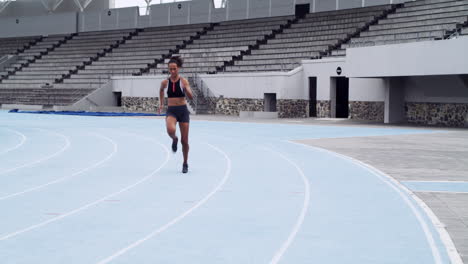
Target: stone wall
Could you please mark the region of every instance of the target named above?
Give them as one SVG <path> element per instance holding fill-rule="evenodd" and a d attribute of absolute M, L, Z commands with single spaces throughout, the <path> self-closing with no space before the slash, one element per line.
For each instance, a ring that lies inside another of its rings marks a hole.
<path fill-rule="evenodd" d="M 465 119 L 468 113 L 468 104 L 442 103 L 422 103 L 406 102 L 405 107 L 406 118 L 409 123 L 422 124 L 435 125 L 455 127 L 465 127 Z"/>
<path fill-rule="evenodd" d="M 285 99 L 281 100 L 277 100 L 277 106 L 278 116 L 281 118 L 307 118 L 309 115 L 309 101 L 307 100 L 290 100 Z"/>
<path fill-rule="evenodd" d="M 264 105 L 263 99 L 257 99 L 237 98 L 222 98 L 217 101 L 216 108 L 216 114 L 233 115 L 238 116 L 240 111 L 263 111 Z"/>
<path fill-rule="evenodd" d="M 317 117 L 320 118 L 327 118 L 331 117 L 331 102 L 328 100 L 317 100 Z"/>
<path fill-rule="evenodd" d="M 155 97 L 122 97 L 122 103 L 121 103 L 124 110 L 125 111 L 146 112 L 157 112 L 159 108 L 159 98 Z"/>
<path fill-rule="evenodd" d="M 382 122 L 384 121 L 385 107 L 385 102 L 376 102 L 356 101 L 349 101 L 349 115 L 351 119 L 362 120 L 380 121 Z"/>

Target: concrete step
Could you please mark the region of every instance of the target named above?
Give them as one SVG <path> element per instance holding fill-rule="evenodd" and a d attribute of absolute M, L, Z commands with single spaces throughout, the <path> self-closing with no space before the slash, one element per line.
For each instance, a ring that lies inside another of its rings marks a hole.
<path fill-rule="evenodd" d="M 212 67 L 203 67 L 191 68 L 185 67 L 181 69 L 180 69 L 179 73 L 183 74 L 194 73 L 200 73 L 215 72 L 216 70 L 216 68 Z M 167 67 L 166 69 L 160 68 L 156 68 L 158 69 L 150 69 L 150 74 L 167 74 Z"/>
<path fill-rule="evenodd" d="M 104 84 L 98 83 L 61 83 L 59 84 L 54 84 L 54 88 L 67 89 L 91 89 L 93 90 L 101 87 Z"/>
<path fill-rule="evenodd" d="M 239 51 L 248 49 L 248 46 L 240 46 L 236 47 L 228 47 L 208 48 L 186 48 L 179 51 L 179 55 L 180 53 L 183 57 L 184 55 L 182 54 L 191 53 L 209 53 L 226 52 Z"/>
<path fill-rule="evenodd" d="M 65 79 L 64 78 L 63 83 L 70 84 L 102 84 L 107 83 L 109 79 L 93 79 L 87 78 L 85 79 Z"/>
<path fill-rule="evenodd" d="M 144 68 L 148 66 L 147 64 L 126 64 L 124 65 L 90 65 L 85 67 L 85 69 L 90 70 L 94 70 L 94 69 L 98 70 L 107 69 L 125 69 L 130 68 L 137 69 Z"/>
<path fill-rule="evenodd" d="M 140 71 L 136 69 L 94 69 L 92 70 L 80 70 L 79 69 L 78 74 L 92 74 L 107 75 L 111 76 L 116 75 L 131 75 L 134 73 L 136 73 Z"/>
<path fill-rule="evenodd" d="M 1 84 L 0 82 L 0 89 L 9 88 L 19 89 L 26 88 L 39 88 L 45 84 L 46 83 L 4 83 L 4 81 L 3 80 Z"/>
<path fill-rule="evenodd" d="M 39 67 L 28 66 L 30 67 L 23 68 L 22 71 L 25 72 L 40 72 L 61 71 L 73 70 L 73 69 L 77 67 L 71 66 L 73 67 L 67 66 L 63 67 L 59 66 L 43 67 L 39 66 Z"/>
<path fill-rule="evenodd" d="M 62 77 L 62 75 L 51 75 L 46 74 L 42 75 L 13 75 L 9 77 L 9 80 L 33 80 L 35 81 L 39 79 L 52 80 L 58 79 Z"/>
<path fill-rule="evenodd" d="M 448 13 L 453 12 L 464 11 L 467 9 L 466 5 L 462 5 L 458 6 L 443 8 L 433 8 L 431 7 L 427 9 L 416 11 L 408 12 L 404 12 L 404 8 L 400 11 L 393 14 L 388 15 L 388 18 L 395 18 L 410 17 L 428 15 L 432 15 L 440 13 Z"/>
<path fill-rule="evenodd" d="M 219 29 L 228 29 L 232 28 L 249 27 L 253 26 L 254 27 L 276 26 L 280 25 L 284 25 L 288 23 L 288 19 L 280 19 L 282 20 L 263 21 L 259 22 L 241 23 L 227 23 L 221 22 L 220 25 L 219 25 L 214 28 Z"/>
<path fill-rule="evenodd" d="M 397 40 L 413 39 L 422 38 L 429 38 L 433 39 L 440 38 L 444 37 L 444 31 L 429 31 L 425 32 L 408 33 L 400 34 L 386 35 L 374 36 L 364 37 L 352 38 L 349 43 L 356 43 L 369 42 L 376 41 Z"/>
<path fill-rule="evenodd" d="M 194 43 L 199 44 L 205 44 L 218 43 L 222 43 L 238 41 L 254 41 L 259 40 L 264 38 L 264 36 L 262 35 L 258 35 L 254 36 L 240 37 L 218 38 L 202 39 L 201 39 L 194 41 Z"/>
<path fill-rule="evenodd" d="M 42 71 L 18 71 L 14 74 L 20 76 L 28 76 L 45 75 L 57 75 L 68 74 L 69 72 L 69 70 L 56 71 L 54 70 L 44 70 Z"/>
<path fill-rule="evenodd" d="M 248 28 L 244 28 L 225 30 L 216 30 L 210 31 L 209 35 L 224 34 L 243 33 L 248 32 L 253 32 L 272 31 L 280 28 L 279 26 L 277 27 L 270 27 Z"/>
<path fill-rule="evenodd" d="M 291 28 L 309 28 L 321 26 L 334 25 L 344 24 L 355 23 L 360 23 L 364 22 L 368 23 L 375 19 L 375 16 L 364 16 L 366 17 L 362 17 L 347 19 L 339 19 L 331 21 L 321 21 L 305 22 L 301 22 L 297 24 L 293 24 L 292 23 Z"/>
<path fill-rule="evenodd" d="M 217 39 L 230 38 L 241 37 L 265 35 L 269 35 L 273 33 L 273 31 L 272 30 L 268 30 L 266 31 L 261 31 L 238 33 L 226 33 L 218 32 L 214 33 L 211 31 L 210 31 L 205 35 L 201 36 L 200 39 Z"/>
<path fill-rule="evenodd" d="M 332 46 L 338 44 L 339 40 L 326 40 L 324 41 L 320 41 L 304 42 L 288 43 L 284 43 L 270 44 L 272 43 L 264 44 L 260 45 L 260 49 L 278 49 L 282 48 L 286 49 L 293 48 L 305 47 L 322 46 Z"/>
<path fill-rule="evenodd" d="M 148 39 L 148 40 L 128 41 L 124 42 L 126 43 L 120 45 L 119 48 L 122 47 L 144 47 L 163 46 L 175 46 L 183 44 L 183 40 L 167 41 L 162 40 L 160 41 L 155 41 L 152 39 Z"/>
<path fill-rule="evenodd" d="M 411 22 L 403 22 L 399 23 L 383 24 L 373 25 L 369 27 L 370 32 L 371 31 L 381 30 L 394 29 L 405 28 L 414 27 L 427 26 L 445 24 L 453 24 L 462 23 L 466 21 L 467 20 L 467 16 L 462 16 L 464 17 L 456 17 L 437 19 L 426 20 Z"/>
<path fill-rule="evenodd" d="M 310 28 L 311 29 L 306 28 L 302 28 L 286 29 L 282 32 L 287 33 L 308 33 L 308 34 L 316 32 L 317 33 L 322 33 L 317 35 L 327 34 L 331 34 L 331 32 L 338 33 L 353 32 L 360 28 L 364 27 L 367 23 L 352 23 L 350 24 L 342 24 L 325 26 Z"/>
<path fill-rule="evenodd" d="M 248 46 L 257 44 L 257 41 L 255 40 L 251 41 L 243 41 L 233 42 L 235 41 L 228 42 L 224 42 L 205 44 L 204 43 L 200 44 L 196 43 L 188 45 L 186 48 L 191 49 L 207 49 L 216 48 L 231 47 L 235 47 Z"/>
<path fill-rule="evenodd" d="M 277 44 L 286 43 L 307 42 L 321 41 L 332 40 L 340 40 L 345 39 L 350 35 L 348 34 L 337 34 L 333 35 L 329 35 L 313 37 L 306 37 L 288 38 L 284 38 L 272 39 L 268 40 L 267 44 Z"/>
<path fill-rule="evenodd" d="M 95 79 L 108 80 L 110 77 L 110 75 L 106 74 L 96 74 L 93 72 L 91 71 L 81 70 L 77 73 L 79 74 L 72 74 L 70 77 L 70 79 Z"/>
<path fill-rule="evenodd" d="M 133 47 L 131 48 L 121 47 L 112 50 L 112 53 L 120 53 L 139 52 L 162 52 L 166 53 L 170 50 L 175 48 L 175 46 L 155 46 L 153 47 L 143 47 L 139 48 Z"/>
<path fill-rule="evenodd" d="M 232 60 L 233 56 L 214 57 L 208 56 L 210 57 L 183 57 L 184 65 L 187 63 L 198 62 L 202 61 L 205 62 L 221 62 L 228 61 Z M 164 63 L 168 63 L 169 61 L 169 59 L 165 59 Z"/>
<path fill-rule="evenodd" d="M 224 64 L 224 62 L 208 62 L 201 61 L 197 62 L 192 62 L 186 63 L 184 62 L 183 68 L 189 68 L 210 67 L 214 67 L 223 66 Z M 166 63 L 162 64 L 158 64 L 157 67 L 158 68 L 165 69 L 169 68 L 168 67 Z"/>
<path fill-rule="evenodd" d="M 281 59 L 298 58 L 305 59 L 318 56 L 320 55 L 319 52 L 299 52 L 297 53 L 281 53 L 275 54 L 255 55 L 249 55 L 243 56 L 243 61 L 254 60 L 262 60 Z"/>
<path fill-rule="evenodd" d="M 429 5 L 442 3 L 446 3 L 456 1 L 458 0 L 423 0 L 425 1 L 421 1 L 409 2 L 405 4 L 405 7 L 424 6 Z"/>
<path fill-rule="evenodd" d="M 378 11 L 370 11 L 368 12 L 352 13 L 336 15 L 328 15 L 318 16 L 319 13 L 313 13 L 318 15 L 314 16 L 308 16 L 304 19 L 300 21 L 309 22 L 332 21 L 334 21 L 342 19 L 350 19 L 362 17 L 370 17 L 379 15 L 383 13 L 384 12 Z"/>
<path fill-rule="evenodd" d="M 229 51 L 209 52 L 193 52 L 181 53 L 177 54 L 173 54 L 173 56 L 183 57 L 185 61 L 185 59 L 194 58 L 194 59 L 203 58 L 207 59 L 211 58 L 220 57 L 226 57 L 239 56 L 241 53 L 241 51 L 237 50 L 234 51 Z"/>
<path fill-rule="evenodd" d="M 279 29 L 281 26 L 286 24 L 286 22 L 282 23 L 278 23 L 276 22 L 274 23 L 269 23 L 257 25 L 256 23 L 249 24 L 245 23 L 240 24 L 222 25 L 218 25 L 214 27 L 215 32 L 216 31 L 228 31 L 235 30 L 244 29 L 249 31 L 257 29 L 262 30 Z"/>
<path fill-rule="evenodd" d="M 366 42 L 354 43 L 346 44 L 342 45 L 342 48 L 359 47 L 363 47 L 381 45 L 385 45 L 396 44 L 407 43 L 425 41 L 431 41 L 434 39 L 432 38 L 416 38 L 414 39 L 408 39 L 390 40 L 370 41 Z"/>
<path fill-rule="evenodd" d="M 396 34 L 413 33 L 429 31 L 438 31 L 451 30 L 455 29 L 456 25 L 454 24 L 444 24 L 440 25 L 424 26 L 416 27 L 404 28 L 396 29 L 392 29 L 373 31 L 369 31 L 363 32 L 359 35 L 361 36 L 375 36 L 379 35 Z"/>
<path fill-rule="evenodd" d="M 226 67 L 226 72 L 256 72 L 275 71 L 289 71 L 299 66 L 298 64 L 284 64 L 286 65 L 281 64 L 278 64 L 274 65 L 266 65 L 246 66 L 230 66 Z"/>
<path fill-rule="evenodd" d="M 284 59 L 280 59 L 262 60 L 255 60 L 237 61 L 235 62 L 235 66 L 246 66 L 265 65 L 286 64 L 288 64 L 300 63 L 302 59 L 290 59 L 286 58 Z"/>
<path fill-rule="evenodd" d="M 268 54 L 280 54 L 306 52 L 316 52 L 323 51 L 328 49 L 328 46 L 314 46 L 312 47 L 302 47 L 298 48 L 278 49 L 268 49 L 252 50 L 251 54 L 253 55 Z"/>
<path fill-rule="evenodd" d="M 153 60 L 162 58 L 161 54 L 157 54 L 139 55 L 135 55 L 131 54 L 127 56 L 122 54 L 125 54 L 123 53 L 115 53 L 117 54 L 112 53 L 108 53 L 105 57 L 101 57 L 100 56 L 99 61 L 118 61 L 137 60 Z"/>
<path fill-rule="evenodd" d="M 380 20 L 378 24 L 389 24 L 394 23 L 411 22 L 416 21 L 427 20 L 445 18 L 464 16 L 468 16 L 468 10 L 463 10 L 465 11 L 452 12 L 448 13 L 428 14 L 430 15 L 413 16 L 397 18 L 389 18 L 381 20 Z"/>
<path fill-rule="evenodd" d="M 131 59 L 133 57 L 128 57 L 129 59 L 127 60 L 116 60 L 118 59 L 112 60 L 101 60 L 93 62 L 92 65 L 96 65 L 94 66 L 101 65 L 120 65 L 124 66 L 128 64 L 128 65 L 141 64 L 150 64 L 155 62 L 155 60 L 153 59 L 142 59 L 138 60 L 134 59 Z"/>
<path fill-rule="evenodd" d="M 428 2 L 424 2 L 420 1 L 419 3 L 413 3 L 407 2 L 404 6 L 403 8 L 397 10 L 397 12 L 409 12 L 422 10 L 433 9 L 445 8 L 462 5 L 466 4 L 468 2 L 465 0 L 449 0 L 451 1 L 432 2 L 434 3 Z"/>

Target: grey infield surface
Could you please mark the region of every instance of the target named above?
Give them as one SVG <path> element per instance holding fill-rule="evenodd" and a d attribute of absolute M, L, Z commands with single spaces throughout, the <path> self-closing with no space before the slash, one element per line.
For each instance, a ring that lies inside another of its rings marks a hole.
<path fill-rule="evenodd" d="M 366 163 L 376 168 L 400 181 L 459 181 L 468 182 L 468 130 L 449 131 L 447 132 L 428 134 L 385 136 L 330 139 L 310 140 L 302 140 L 297 142 L 322 148 L 348 156 Z M 445 226 L 453 241 L 464 263 L 468 263 L 468 193 L 417 192 L 417 196 L 427 204 Z"/>
<path fill-rule="evenodd" d="M 462 129 L 398 125 L 387 125 L 370 122 L 362 122 L 345 119 L 318 119 L 314 118 L 294 119 L 262 119 L 242 118 L 231 116 L 199 115 L 192 115 L 193 120 L 287 124 L 305 125 L 377 127 L 419 129 L 423 132 L 430 130 L 439 132 L 408 135 L 382 136 L 328 139 L 307 139 L 296 141 L 300 143 L 322 148 L 351 157 L 366 163 L 378 169 L 399 181 L 459 181 L 468 182 L 468 129 Z M 464 263 L 468 264 L 468 193 L 416 192 L 416 195 L 426 203 L 444 225 Z"/>

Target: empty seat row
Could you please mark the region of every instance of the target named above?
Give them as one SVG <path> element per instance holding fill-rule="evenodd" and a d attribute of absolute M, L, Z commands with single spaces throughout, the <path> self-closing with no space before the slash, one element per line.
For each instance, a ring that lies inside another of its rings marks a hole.
<path fill-rule="evenodd" d="M 234 65 L 225 67 L 227 72 L 250 71 L 288 71 L 300 65 L 301 60 L 319 56 L 333 47 L 338 45 L 349 36 L 367 25 L 391 7 L 388 5 L 365 8 L 342 10 L 309 14 L 297 22 L 286 28 L 273 39 L 269 39 L 266 44 L 261 44 L 258 49 L 251 51 L 251 54 L 243 56 L 242 60 L 235 61 Z"/>
<path fill-rule="evenodd" d="M 419 0 L 421 1 L 407 2 L 401 7 L 396 9 L 394 13 L 389 14 L 386 18 L 378 21 L 378 24 L 370 26 L 368 30 L 363 32 L 357 37 L 353 38 L 347 43 L 341 46 L 341 50 L 332 51 L 334 55 L 345 55 L 344 49 L 351 47 L 357 47 L 403 43 L 443 39 L 448 33 L 456 28 L 460 24 L 467 22 L 468 16 L 468 0 Z"/>
<path fill-rule="evenodd" d="M 292 16 L 285 16 L 283 17 L 261 18 L 245 20 L 232 21 L 222 22 L 216 25 L 206 33 L 179 51 L 176 55 L 184 58 L 185 62 L 182 71 L 184 73 L 193 73 L 216 72 L 235 57 L 239 56 L 244 52 L 264 41 L 266 37 L 280 30 L 295 18 Z M 160 74 L 167 71 L 167 59 L 164 63 L 159 64 L 149 72 L 152 74 Z"/>

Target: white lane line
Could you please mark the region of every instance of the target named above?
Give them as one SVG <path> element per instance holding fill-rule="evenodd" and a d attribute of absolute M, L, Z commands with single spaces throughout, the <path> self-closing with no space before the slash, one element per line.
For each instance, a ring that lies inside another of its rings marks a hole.
<path fill-rule="evenodd" d="M 293 161 L 281 153 L 268 148 L 265 148 L 269 151 L 278 155 L 292 165 L 297 171 L 300 175 L 302 179 L 304 186 L 304 199 L 302 208 L 299 216 L 296 223 L 287 239 L 282 245 L 279 250 L 275 253 L 274 257 L 271 259 L 270 264 L 274 264 L 278 263 L 291 244 L 294 240 L 301 227 L 303 223 L 309 206 L 310 198 L 310 185 L 309 181 L 300 167 Z"/>
<path fill-rule="evenodd" d="M 118 149 L 117 144 L 111 139 L 102 135 L 95 133 L 93 133 L 94 135 L 103 139 L 109 142 L 113 145 L 113 151 L 103 159 L 94 164 L 75 173 L 57 179 L 44 184 L 29 188 L 22 191 L 7 195 L 3 196 L 0 196 L 0 201 L 8 199 L 17 196 L 25 194 L 30 192 L 35 191 L 57 183 L 62 182 L 70 178 L 77 176 L 97 167 L 109 160 L 117 153 Z"/>
<path fill-rule="evenodd" d="M 381 171 L 370 165 L 351 157 L 334 152 L 321 148 L 289 141 L 285 141 L 285 142 L 316 150 L 322 152 L 347 160 L 367 170 L 380 179 L 398 193 L 412 211 L 420 224 L 424 232 L 432 253 L 434 261 L 434 263 L 439 264 L 443 263 L 441 257 L 439 250 L 436 245 L 433 237 L 426 222 L 420 213 L 409 199 L 408 196 L 412 198 L 424 211 L 430 219 L 438 232 L 443 244 L 445 245 L 448 255 L 452 264 L 464 264 L 449 234 L 433 211 L 427 206 L 423 200 L 418 197 L 410 190 L 391 176 Z"/>
<path fill-rule="evenodd" d="M 449 180 L 444 181 L 438 180 L 419 180 L 403 180 L 400 182 L 407 183 L 463 183 L 468 183 L 468 181 L 464 181 L 454 180 L 453 181 Z"/>
<path fill-rule="evenodd" d="M 6 128 L 6 130 L 8 130 L 19 136 L 20 136 L 21 139 L 19 143 L 16 145 L 6 150 L 0 152 L 0 155 L 3 155 L 7 153 L 15 150 L 19 148 L 26 142 L 27 138 L 24 134 L 18 131 L 12 129 Z"/>
<path fill-rule="evenodd" d="M 12 168 L 1 171 L 0 170 L 0 175 L 12 172 L 23 168 L 32 166 L 37 164 L 48 160 L 60 155 L 66 150 L 70 147 L 71 143 L 68 137 L 62 134 L 52 131 L 41 129 L 37 129 L 40 130 L 47 131 L 52 134 L 54 134 L 64 139 L 65 143 L 65 144 L 61 149 L 54 153 L 48 156 L 39 159 L 32 162 L 28 163 Z"/>
<path fill-rule="evenodd" d="M 196 204 L 192 207 L 174 219 L 163 226 L 153 231 L 146 236 L 138 240 L 126 247 L 121 249 L 115 253 L 108 257 L 98 262 L 98 264 L 103 264 L 108 263 L 129 251 L 130 250 L 140 245 L 146 241 L 150 239 L 163 232 L 172 226 L 186 217 L 198 208 L 207 202 L 212 196 L 218 192 L 227 181 L 230 175 L 231 167 L 231 160 L 227 154 L 218 148 L 212 145 L 207 143 L 208 145 L 219 153 L 223 155 L 227 162 L 227 167 L 223 178 L 217 186 L 206 196 Z"/>
<path fill-rule="evenodd" d="M 166 159 L 161 166 L 156 169 L 152 172 L 134 183 L 120 190 L 95 201 L 68 212 L 61 215 L 35 225 L 30 226 L 26 228 L 4 235 L 0 237 L 0 241 L 6 240 L 8 239 L 27 232 L 57 221 L 85 210 L 100 203 L 110 199 L 123 193 L 137 186 L 153 177 L 157 173 L 167 164 L 170 159 L 170 154 L 169 149 L 165 147 L 165 146 L 158 142 L 154 141 L 158 144 L 165 150 L 166 154 Z"/>

